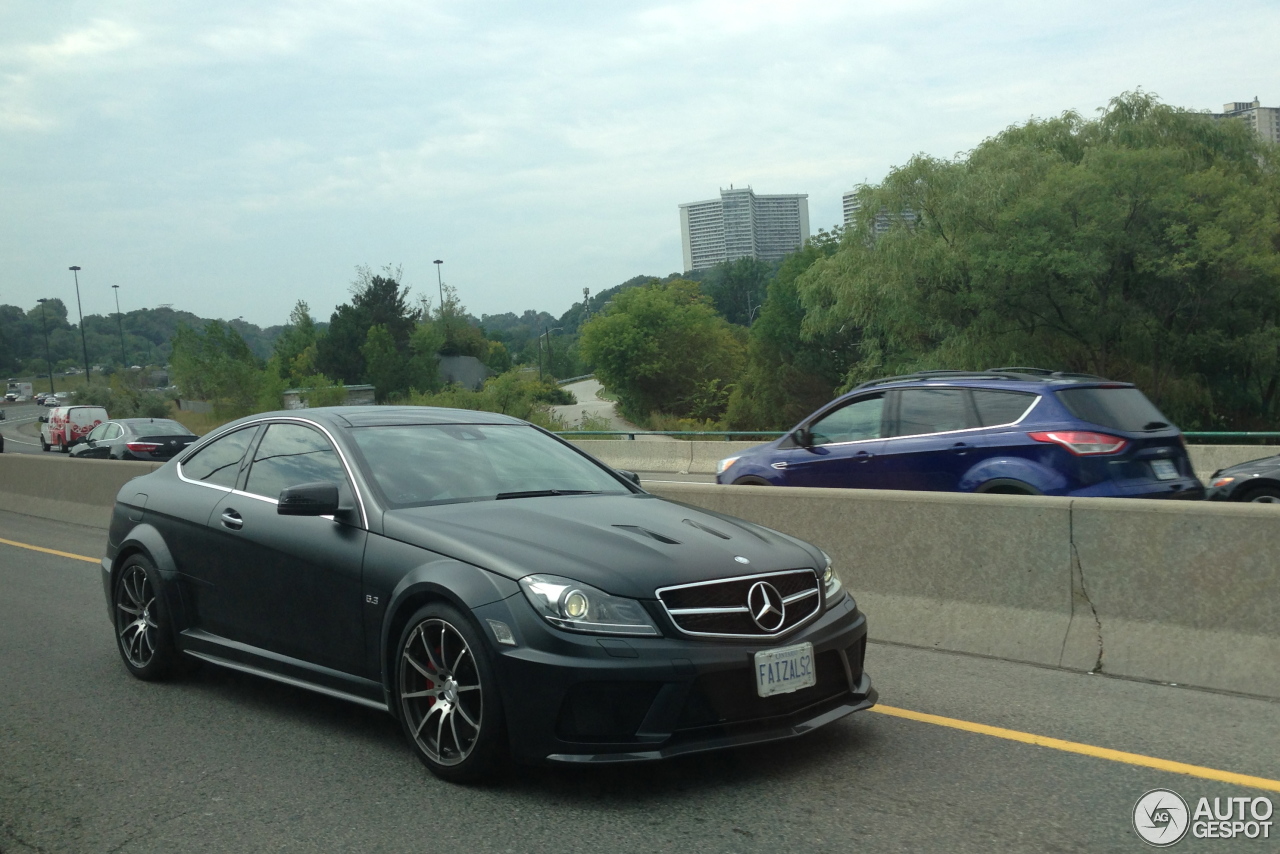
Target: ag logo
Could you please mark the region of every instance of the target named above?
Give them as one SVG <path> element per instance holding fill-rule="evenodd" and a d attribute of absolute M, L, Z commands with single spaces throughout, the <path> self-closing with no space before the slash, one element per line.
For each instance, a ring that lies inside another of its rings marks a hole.
<path fill-rule="evenodd" d="M 1187 804 L 1176 792 L 1164 789 L 1154 789 L 1144 794 L 1135 805 L 1132 818 L 1134 829 L 1144 841 L 1156 847 L 1168 847 L 1180 841 L 1186 835 L 1189 825 L 1189 816 Z"/>

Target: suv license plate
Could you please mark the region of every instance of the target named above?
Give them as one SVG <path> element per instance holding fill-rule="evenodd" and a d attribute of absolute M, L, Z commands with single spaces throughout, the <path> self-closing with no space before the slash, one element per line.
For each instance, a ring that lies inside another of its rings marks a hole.
<path fill-rule="evenodd" d="M 1178 473 L 1173 462 L 1169 460 L 1155 460 L 1151 462 L 1152 469 L 1158 480 L 1171 480 L 1178 478 Z"/>
<path fill-rule="evenodd" d="M 807 643 L 756 652 L 754 658 L 758 696 L 765 697 L 792 692 L 816 685 L 812 643 Z"/>

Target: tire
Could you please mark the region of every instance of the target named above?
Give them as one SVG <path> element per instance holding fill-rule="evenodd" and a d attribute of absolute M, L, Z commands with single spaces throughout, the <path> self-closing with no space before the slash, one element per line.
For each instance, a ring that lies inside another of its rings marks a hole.
<path fill-rule="evenodd" d="M 1257 503 L 1280 503 L 1280 488 L 1262 486 L 1264 487 L 1256 487 L 1243 494 L 1239 500 L 1244 502 Z"/>
<path fill-rule="evenodd" d="M 768 486 L 772 485 L 768 481 L 758 477 L 748 476 L 739 479 L 733 482 L 733 485 L 754 486 Z"/>
<path fill-rule="evenodd" d="M 467 782 L 481 779 L 494 771 L 507 752 L 504 719 L 491 653 L 469 620 L 445 603 L 432 603 L 418 610 L 408 622 L 396 648 L 394 698 L 399 719 L 415 754 L 434 775 L 449 782 Z"/>
<path fill-rule="evenodd" d="M 51 445 L 44 441 L 43 437 L 41 437 L 40 442 L 42 451 L 48 453 L 51 449 Z"/>
<path fill-rule="evenodd" d="M 134 555 L 127 559 L 114 584 L 112 601 L 117 645 L 126 667 L 132 675 L 145 681 L 156 681 L 169 678 L 180 670 L 179 652 L 174 645 L 171 622 L 159 586 L 159 576 L 153 565 L 142 555 Z"/>

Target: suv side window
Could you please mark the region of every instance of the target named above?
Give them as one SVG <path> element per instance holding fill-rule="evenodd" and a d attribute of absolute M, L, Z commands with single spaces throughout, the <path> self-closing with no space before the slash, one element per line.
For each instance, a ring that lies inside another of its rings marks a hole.
<path fill-rule="evenodd" d="M 899 390 L 896 424 L 892 435 L 897 436 L 921 435 L 970 428 L 978 425 L 971 424 L 965 397 L 967 390 L 959 388 L 911 388 Z"/>
<path fill-rule="evenodd" d="M 344 498 L 350 495 L 345 470 L 336 452 L 326 437 L 315 430 L 300 424 L 278 423 L 270 425 L 255 452 L 245 491 L 275 500 L 283 489 L 305 483 L 330 482 L 339 486 L 340 493 Z"/>
<path fill-rule="evenodd" d="M 1017 392 L 974 389 L 972 392 L 974 404 L 983 427 L 1011 424 L 1019 420 L 1027 411 L 1036 399 L 1037 395 Z"/>
<path fill-rule="evenodd" d="M 201 449 L 195 455 L 181 462 L 181 473 L 189 479 L 234 489 L 239 469 L 240 463 L 257 429 L 256 427 L 248 427 L 223 436 Z"/>
<path fill-rule="evenodd" d="M 809 427 L 814 446 L 880 438 L 884 398 L 881 394 L 871 398 L 862 398 L 829 413 Z"/>

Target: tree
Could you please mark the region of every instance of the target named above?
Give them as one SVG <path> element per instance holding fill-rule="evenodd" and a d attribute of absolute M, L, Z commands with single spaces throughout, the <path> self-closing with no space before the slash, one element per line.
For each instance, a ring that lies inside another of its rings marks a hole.
<path fill-rule="evenodd" d="M 224 417 L 238 417 L 252 412 L 258 403 L 264 379 L 262 365 L 241 336 L 233 329 L 219 321 L 210 321 L 201 332 L 180 324 L 174 338 L 171 365 L 172 378 L 187 397 L 213 402 L 216 413 Z"/>
<path fill-rule="evenodd" d="M 701 282 L 702 292 L 710 297 L 715 307 L 729 322 L 743 326 L 751 326 L 767 295 L 767 286 L 774 268 L 768 263 L 745 257 L 721 263 L 707 271 Z"/>
<path fill-rule="evenodd" d="M 1173 108 L 1141 92 L 1117 97 L 1096 121 L 1073 114 L 1008 129 L 956 161 L 917 156 L 875 188 L 865 189 L 860 219 L 834 255 L 813 265 L 798 281 L 809 332 L 862 328 L 861 356 L 844 377 L 846 385 L 878 375 L 923 368 L 977 369 L 1014 364 L 1087 372 L 1136 383 L 1182 427 L 1273 425 L 1280 400 L 1280 154 L 1240 125 Z M 876 212 L 909 210 L 920 214 L 914 225 L 899 218 L 886 234 L 873 239 L 871 225 Z"/>
<path fill-rule="evenodd" d="M 401 269 L 386 266 L 381 274 L 376 275 L 367 267 L 357 267 L 357 279 L 352 284 L 352 301 L 338 307 L 332 315 L 328 331 L 317 343 L 316 366 L 320 372 L 348 383 L 360 383 L 366 379 L 366 363 L 362 351 L 371 328 L 376 325 L 382 325 L 390 335 L 395 349 L 407 361 L 410 355 L 409 340 L 419 320 L 419 312 L 408 302 L 409 288 L 400 284 Z"/>
<path fill-rule="evenodd" d="M 362 353 L 366 363 L 366 373 L 370 382 L 374 385 L 377 402 L 385 402 L 389 395 L 407 391 L 405 372 L 408 363 L 397 351 L 391 334 L 384 325 L 378 324 L 370 328 Z"/>
<path fill-rule="evenodd" d="M 596 316 L 583 327 L 579 343 L 583 358 L 595 365 L 596 374 L 605 386 L 617 393 L 622 414 L 635 421 L 657 412 L 698 419 L 718 418 L 724 413 L 730 389 L 741 371 L 744 357 L 743 335 L 716 313 L 708 298 L 700 294 L 696 283 L 678 279 L 665 284 L 655 281 L 649 285 L 620 292 L 604 314 Z"/>
<path fill-rule="evenodd" d="M 304 301 L 299 299 L 290 315 L 290 322 L 275 340 L 273 356 L 276 368 L 281 378 L 292 381 L 315 373 L 316 344 L 318 337 L 318 331 L 309 311 L 309 305 Z"/>
<path fill-rule="evenodd" d="M 834 254 L 839 245 L 837 229 L 834 235 L 821 230 L 805 248 L 784 258 L 775 277 L 769 282 L 766 301 L 750 331 L 746 370 L 731 395 L 726 420 L 730 429 L 784 430 L 791 427 L 814 410 L 831 399 L 858 354 L 859 330 L 852 328 L 827 330 L 808 335 L 802 331 L 806 313 L 800 301 L 797 279 L 815 263 Z"/>

